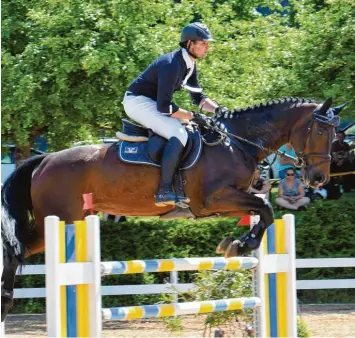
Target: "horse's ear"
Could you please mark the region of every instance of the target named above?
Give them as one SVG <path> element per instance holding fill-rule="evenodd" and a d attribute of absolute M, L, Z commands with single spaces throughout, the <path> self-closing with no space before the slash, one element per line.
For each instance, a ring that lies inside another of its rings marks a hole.
<path fill-rule="evenodd" d="M 338 115 L 348 103 L 348 102 L 345 103 L 336 107 L 332 108 L 332 110 L 334 114 L 334 115 Z"/>
<path fill-rule="evenodd" d="M 319 109 L 319 113 L 323 115 L 326 115 L 328 111 L 332 104 L 332 97 L 327 98 L 326 100 Z"/>

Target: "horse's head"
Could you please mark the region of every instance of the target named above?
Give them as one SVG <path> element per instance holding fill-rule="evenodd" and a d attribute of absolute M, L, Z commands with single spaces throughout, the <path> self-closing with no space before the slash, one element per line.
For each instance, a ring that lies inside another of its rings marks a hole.
<path fill-rule="evenodd" d="M 330 98 L 320 105 L 309 115 L 309 114 L 291 129 L 290 140 L 294 148 L 304 170 L 304 181 L 307 186 L 318 187 L 328 182 L 330 178 L 331 148 L 335 135 L 335 129 L 339 124 L 340 118 L 337 116 L 346 104 L 337 107 L 331 108 L 332 99 Z"/>

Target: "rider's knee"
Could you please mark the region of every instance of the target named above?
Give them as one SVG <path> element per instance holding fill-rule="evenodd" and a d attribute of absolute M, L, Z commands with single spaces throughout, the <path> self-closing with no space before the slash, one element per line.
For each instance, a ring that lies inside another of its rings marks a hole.
<path fill-rule="evenodd" d="M 184 146 L 186 145 L 188 138 L 188 134 L 185 128 L 186 127 L 183 127 L 179 129 L 183 129 L 181 131 L 182 136 L 181 134 L 181 141 Z"/>
<path fill-rule="evenodd" d="M 179 140 L 183 145 L 184 146 L 186 145 L 188 138 L 188 134 L 185 128 L 183 126 L 181 127 L 176 129 L 171 132 L 171 137 L 175 137 L 179 139 Z"/>

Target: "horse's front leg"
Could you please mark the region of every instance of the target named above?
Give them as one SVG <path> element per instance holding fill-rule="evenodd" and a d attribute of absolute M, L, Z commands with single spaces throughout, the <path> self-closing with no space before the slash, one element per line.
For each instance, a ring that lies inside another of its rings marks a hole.
<path fill-rule="evenodd" d="M 251 213 L 260 215 L 260 221 L 246 234 L 242 236 L 237 240 L 232 237 L 228 237 L 220 242 L 216 251 L 218 253 L 225 253 L 225 257 L 237 256 L 241 256 L 249 254 L 253 250 L 257 249 L 260 245 L 262 239 L 266 229 L 274 222 L 274 217 L 272 208 L 269 202 L 246 192 L 230 187 L 213 194 L 206 199 L 206 208 L 214 212 L 226 212 L 232 214 L 246 214 Z"/>

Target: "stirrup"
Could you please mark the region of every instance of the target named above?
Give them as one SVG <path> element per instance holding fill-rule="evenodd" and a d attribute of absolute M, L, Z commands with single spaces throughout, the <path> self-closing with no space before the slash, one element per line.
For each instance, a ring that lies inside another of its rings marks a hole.
<path fill-rule="evenodd" d="M 190 198 L 189 198 L 186 196 L 176 195 L 176 206 L 180 207 L 181 208 L 189 208 Z"/>
<path fill-rule="evenodd" d="M 160 207 L 164 207 L 169 205 L 174 206 L 176 205 L 182 208 L 186 208 L 189 207 L 187 203 L 191 202 L 190 201 L 189 197 L 177 196 L 171 189 L 169 190 L 163 191 L 159 190 L 159 191 L 155 196 L 155 205 Z"/>
<path fill-rule="evenodd" d="M 185 204 L 190 202 L 189 198 L 187 203 L 187 200 L 186 203 L 181 201 L 177 201 L 175 204 L 176 206 L 181 208 L 184 209 L 189 208 L 189 204 Z"/>

